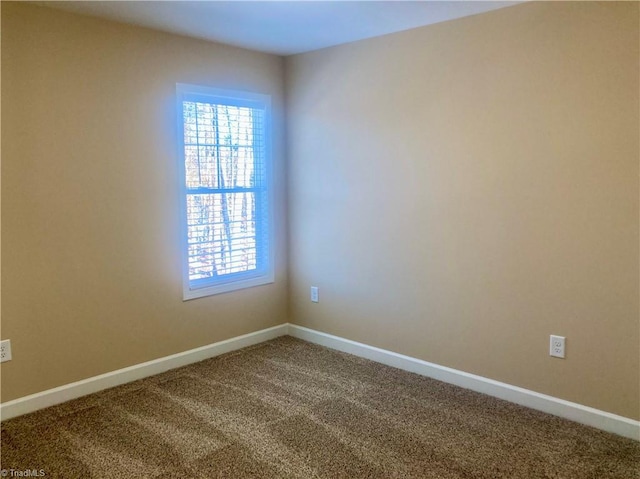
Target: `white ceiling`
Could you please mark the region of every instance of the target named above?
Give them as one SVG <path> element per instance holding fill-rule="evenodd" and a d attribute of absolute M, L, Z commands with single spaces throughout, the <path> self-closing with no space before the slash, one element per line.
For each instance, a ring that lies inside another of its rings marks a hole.
<path fill-rule="evenodd" d="M 516 1 L 334 1 L 251 1 L 238 0 L 234 1 L 67 1 L 35 2 L 51 7 L 190 36 L 280 55 L 295 54 L 476 14 L 520 3 Z"/>

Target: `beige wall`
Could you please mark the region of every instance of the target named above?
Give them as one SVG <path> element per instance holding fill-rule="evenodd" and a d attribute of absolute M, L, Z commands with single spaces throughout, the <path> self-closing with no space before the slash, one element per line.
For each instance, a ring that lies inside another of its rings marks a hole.
<path fill-rule="evenodd" d="M 638 3 L 530 3 L 465 19 L 287 58 L 289 249 L 285 232 L 282 58 L 30 6 L 2 2 L 2 294 L 2 338 L 12 339 L 14 360 L 1 366 L 3 401 L 281 323 L 289 317 L 296 323 L 634 418 L 640 418 L 639 235 Z M 186 302 L 181 301 L 174 83 L 193 83 L 270 93 L 274 100 L 277 207 L 277 281 L 272 285 Z M 550 359 L 547 354 L 549 333 L 568 336 L 567 360 Z M 320 285 L 321 303 L 309 303 L 308 287 Z M 292 281 L 287 285 L 287 253 Z"/>
<path fill-rule="evenodd" d="M 65 13 L 51 9 L 3 2 L 2 9 L 2 294 L 2 338 L 12 340 L 13 361 L 2 364 L 2 402 L 84 378 L 286 322 L 286 240 L 284 219 L 283 98 L 283 58 Z M 276 164 L 277 255 L 275 284 L 183 303 L 180 260 L 175 95 L 176 81 L 272 94 L 274 110 L 274 157 Z"/>
<path fill-rule="evenodd" d="M 633 418 L 640 419 L 639 254 L 639 62 L 638 3 L 526 3 L 490 13 L 291 57 L 286 62 L 291 316 L 295 323 Z M 549 334 L 567 336 L 567 359 L 561 360 L 548 357 Z M 309 285 L 319 285 L 321 302 L 309 302 Z"/>

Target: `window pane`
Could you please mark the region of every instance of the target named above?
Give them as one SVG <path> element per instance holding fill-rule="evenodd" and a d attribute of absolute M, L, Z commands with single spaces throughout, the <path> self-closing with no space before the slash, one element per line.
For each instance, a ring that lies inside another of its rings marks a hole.
<path fill-rule="evenodd" d="M 270 187 L 268 122 L 270 106 L 270 96 L 254 93 L 216 89 L 194 85 L 177 84 L 178 108 L 182 115 L 181 126 L 183 149 L 182 162 L 183 210 L 186 214 L 182 232 L 184 240 L 184 262 L 183 293 L 186 300 L 274 282 Z"/>
<path fill-rule="evenodd" d="M 256 248 L 255 194 L 251 192 L 241 193 L 191 194 L 187 196 L 187 220 L 189 281 L 253 270 L 257 269 Z"/>
<path fill-rule="evenodd" d="M 205 187 L 210 188 L 250 188 L 263 185 L 263 165 L 256 163 L 256 159 L 264 157 L 264 139 L 261 134 L 264 130 L 264 111 L 249 108 L 189 101 L 183 101 L 186 184 L 187 188 Z"/>

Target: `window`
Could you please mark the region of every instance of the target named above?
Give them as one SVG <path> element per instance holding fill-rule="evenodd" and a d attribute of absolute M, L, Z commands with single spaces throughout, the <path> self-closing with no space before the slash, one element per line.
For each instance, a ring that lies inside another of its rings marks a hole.
<path fill-rule="evenodd" d="M 274 282 L 270 177 L 270 142 L 269 133 L 270 97 L 265 95 L 213 89 L 191 85 L 177 84 L 180 163 L 182 194 L 183 278 L 185 300 Z"/>

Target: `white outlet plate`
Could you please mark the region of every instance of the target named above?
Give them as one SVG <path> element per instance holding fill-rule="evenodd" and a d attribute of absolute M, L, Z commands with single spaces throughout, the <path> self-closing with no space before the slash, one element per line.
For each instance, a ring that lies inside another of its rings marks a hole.
<path fill-rule="evenodd" d="M 550 338 L 550 348 L 549 352 L 550 356 L 560 358 L 565 358 L 565 337 L 561 336 L 551 335 Z"/>
<path fill-rule="evenodd" d="M 312 302 L 318 303 L 319 301 L 319 292 L 318 287 L 314 286 L 311 286 L 310 291 L 310 297 Z"/>
<path fill-rule="evenodd" d="M 0 362 L 10 361 L 12 358 L 11 349 L 11 345 L 10 340 L 4 340 L 0 341 Z"/>

